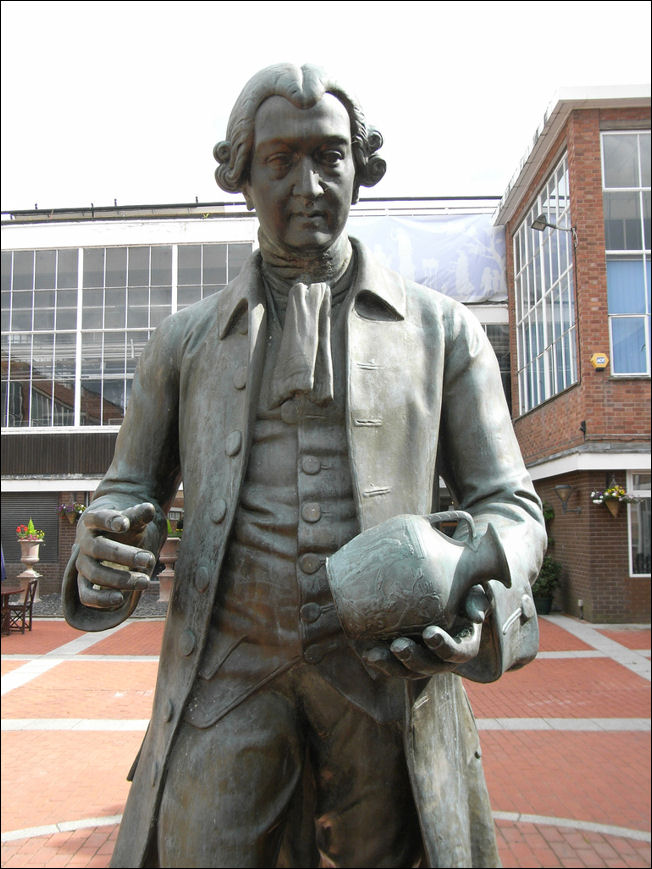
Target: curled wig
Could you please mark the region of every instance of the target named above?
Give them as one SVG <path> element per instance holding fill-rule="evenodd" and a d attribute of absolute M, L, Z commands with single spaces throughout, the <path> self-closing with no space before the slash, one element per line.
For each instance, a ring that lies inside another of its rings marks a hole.
<path fill-rule="evenodd" d="M 367 126 L 361 107 L 355 97 L 343 88 L 321 68 L 308 64 L 301 67 L 286 63 L 269 66 L 255 74 L 245 86 L 235 103 L 228 122 L 226 139 L 214 147 L 213 154 L 219 165 L 215 172 L 217 183 L 224 190 L 231 193 L 241 192 L 248 177 L 254 141 L 254 123 L 257 110 L 266 99 L 272 96 L 282 96 L 298 108 L 311 108 L 327 93 L 332 94 L 345 106 L 350 119 L 353 157 L 356 171 L 352 201 L 357 202 L 360 185 L 369 187 L 375 185 L 385 174 L 386 162 L 376 154 L 384 142 L 378 130 Z"/>

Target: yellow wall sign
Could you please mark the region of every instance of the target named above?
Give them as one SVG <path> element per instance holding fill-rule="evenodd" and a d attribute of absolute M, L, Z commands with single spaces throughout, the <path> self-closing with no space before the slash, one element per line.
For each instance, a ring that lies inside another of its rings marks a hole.
<path fill-rule="evenodd" d="M 591 357 L 591 363 L 596 370 L 603 370 L 608 366 L 609 362 L 609 356 L 605 353 L 594 353 Z"/>

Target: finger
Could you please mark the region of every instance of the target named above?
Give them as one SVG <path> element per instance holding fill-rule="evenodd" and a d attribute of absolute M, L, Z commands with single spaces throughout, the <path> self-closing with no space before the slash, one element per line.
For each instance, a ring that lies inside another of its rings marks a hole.
<path fill-rule="evenodd" d="M 107 531 L 113 533 L 123 533 L 129 529 L 129 520 L 122 512 L 112 509 L 104 508 L 94 509 L 90 508 L 82 514 L 82 518 L 83 526 L 92 530 Z"/>
<path fill-rule="evenodd" d="M 407 674 L 405 669 L 396 659 L 386 647 L 375 647 L 363 653 L 363 661 L 371 668 L 390 678 L 405 678 Z"/>
<path fill-rule="evenodd" d="M 88 579 L 81 575 L 78 575 L 78 588 L 80 601 L 83 605 L 94 608 L 103 609 L 116 609 L 124 603 L 124 595 L 118 591 L 107 589 L 102 589 L 95 587 Z"/>
<path fill-rule="evenodd" d="M 131 572 L 127 568 L 123 569 L 116 565 L 104 564 L 81 553 L 78 558 L 76 564 L 78 572 L 92 584 L 108 588 L 128 591 L 135 590 L 146 590 L 150 584 L 149 577 L 145 574 L 137 572 Z"/>
<path fill-rule="evenodd" d="M 440 658 L 445 661 L 455 663 L 462 663 L 476 656 L 479 649 L 481 630 L 481 624 L 474 623 L 462 629 L 453 637 L 438 626 L 430 626 L 424 629 L 422 636 L 425 644 Z"/>
<path fill-rule="evenodd" d="M 136 531 L 140 530 L 154 519 L 156 512 L 154 505 L 148 502 L 144 502 L 124 510 L 122 515 L 128 519 L 130 529 Z"/>
<path fill-rule="evenodd" d="M 112 539 L 96 535 L 82 545 L 81 550 L 83 554 L 98 561 L 107 561 L 119 564 L 138 572 L 151 573 L 155 566 L 156 562 L 155 556 L 150 551 L 131 546 Z"/>
<path fill-rule="evenodd" d="M 429 650 L 421 646 L 408 638 L 402 637 L 393 641 L 390 647 L 392 654 L 396 656 L 402 664 L 408 670 L 416 677 L 443 672 L 453 668 L 446 663 L 442 661 Z"/>

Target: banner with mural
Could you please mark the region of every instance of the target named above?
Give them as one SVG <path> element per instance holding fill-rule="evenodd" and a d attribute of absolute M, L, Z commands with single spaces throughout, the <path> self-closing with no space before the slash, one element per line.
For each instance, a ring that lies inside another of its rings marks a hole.
<path fill-rule="evenodd" d="M 379 260 L 405 277 L 435 289 L 464 303 L 501 302 L 507 299 L 504 228 L 492 226 L 491 215 L 486 213 L 406 216 L 407 217 L 353 215 L 349 217 L 348 232 L 366 245 Z"/>

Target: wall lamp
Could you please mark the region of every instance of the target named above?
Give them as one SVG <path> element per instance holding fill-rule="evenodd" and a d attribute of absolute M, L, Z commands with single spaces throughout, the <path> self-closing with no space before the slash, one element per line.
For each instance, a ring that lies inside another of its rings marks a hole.
<path fill-rule="evenodd" d="M 571 233 L 573 241 L 573 246 L 577 248 L 577 233 L 575 227 L 563 227 L 549 222 L 545 214 L 541 213 L 530 224 L 531 228 L 537 231 L 543 231 L 548 228 L 569 232 Z"/>
<path fill-rule="evenodd" d="M 575 488 L 568 484 L 555 485 L 554 489 L 557 496 L 560 500 L 562 504 L 562 513 L 566 514 L 568 512 L 581 513 L 583 508 L 579 507 L 569 509 L 567 505 L 571 495 Z"/>

